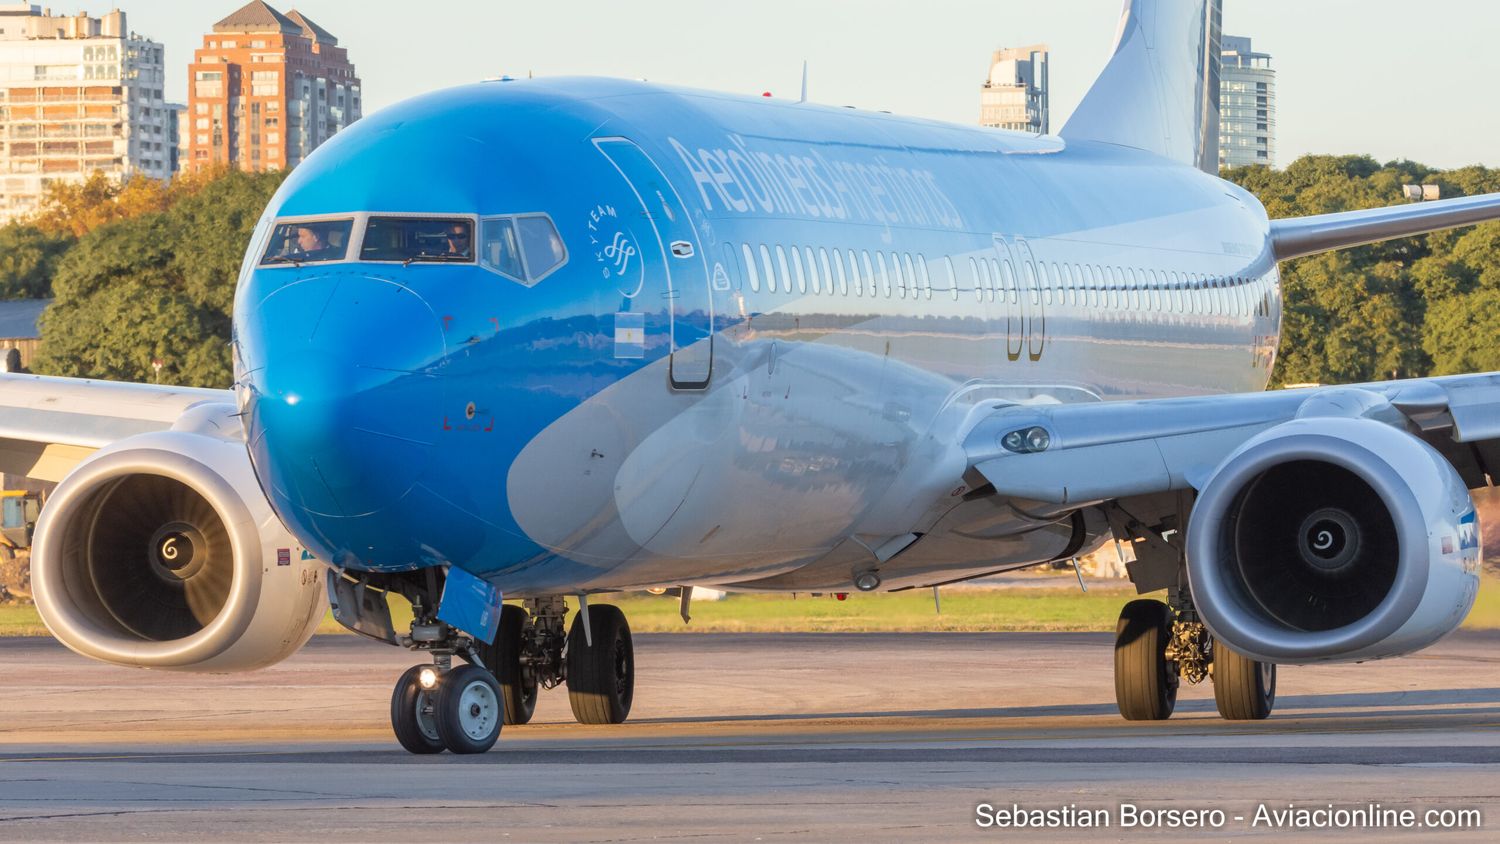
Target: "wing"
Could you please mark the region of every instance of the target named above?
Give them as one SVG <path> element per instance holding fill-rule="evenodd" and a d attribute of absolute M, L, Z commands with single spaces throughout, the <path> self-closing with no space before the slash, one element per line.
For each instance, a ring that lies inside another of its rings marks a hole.
<path fill-rule="evenodd" d="M 1000 494 L 1058 504 L 1086 504 L 1155 493 L 1202 488 L 1224 460 L 1250 438 L 1276 425 L 1313 415 L 1370 418 L 1404 429 L 1426 441 L 1449 459 L 1471 490 L 1500 481 L 1500 373 L 1362 385 L 1174 399 L 1047 406 L 998 406 L 971 430 L 964 447 L 970 463 Z M 1034 429 L 1043 432 L 1045 448 L 1036 448 L 1025 441 Z M 1006 436 L 1020 435 L 1020 446 L 1007 447 Z"/>
<path fill-rule="evenodd" d="M 205 402 L 234 403 L 233 392 L 227 391 L 81 380 L 26 375 L 0 374 L 0 471 L 55 483 L 96 450 L 132 435 L 170 429 L 189 408 Z"/>
<path fill-rule="evenodd" d="M 1500 193 L 1324 215 L 1271 221 L 1271 241 L 1276 260 L 1283 261 L 1334 250 L 1500 219 Z"/>

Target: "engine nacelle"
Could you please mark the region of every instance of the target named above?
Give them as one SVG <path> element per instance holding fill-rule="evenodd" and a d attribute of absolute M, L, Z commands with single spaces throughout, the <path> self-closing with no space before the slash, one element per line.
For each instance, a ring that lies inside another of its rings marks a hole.
<path fill-rule="evenodd" d="M 249 670 L 274 664 L 292 654 L 309 639 L 327 609 L 321 564 L 302 555 L 300 547 L 275 516 L 254 476 L 243 441 L 223 434 L 238 427 L 233 407 L 213 405 L 193 409 L 173 431 L 132 436 L 98 452 L 80 465 L 59 485 L 39 520 L 33 550 L 31 579 L 41 619 L 63 644 L 82 655 L 119 665 L 207 672 Z"/>
<path fill-rule="evenodd" d="M 1277 426 L 1250 440 L 1224 461 L 1200 493 L 1187 531 L 1188 575 L 1197 610 L 1213 634 L 1238 651 L 1266 662 L 1291 663 L 1362 660 L 1400 655 L 1424 648 L 1458 627 L 1471 608 L 1478 590 L 1479 544 L 1477 514 L 1467 488 L 1452 466 L 1431 446 L 1404 431 L 1368 418 L 1303 418 Z"/>

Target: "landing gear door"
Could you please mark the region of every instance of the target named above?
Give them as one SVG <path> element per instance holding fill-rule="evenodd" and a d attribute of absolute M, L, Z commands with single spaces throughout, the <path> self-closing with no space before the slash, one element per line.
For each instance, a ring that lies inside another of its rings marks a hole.
<path fill-rule="evenodd" d="M 634 191 L 642 216 L 652 224 L 656 242 L 642 244 L 642 256 L 648 274 L 661 274 L 660 283 L 647 283 L 642 290 L 664 290 L 662 308 L 668 312 L 671 335 L 670 381 L 673 388 L 684 390 L 706 389 L 711 377 L 713 353 L 713 313 L 708 262 L 682 199 L 659 168 L 641 148 L 626 138 L 601 138 L 593 142 L 612 163 Z M 654 310 L 654 303 L 635 302 L 640 313 Z"/>

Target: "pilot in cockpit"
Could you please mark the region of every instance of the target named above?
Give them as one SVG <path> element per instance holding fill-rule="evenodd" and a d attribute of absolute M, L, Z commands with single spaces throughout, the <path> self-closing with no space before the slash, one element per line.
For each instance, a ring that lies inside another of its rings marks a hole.
<path fill-rule="evenodd" d="M 320 260 L 332 257 L 335 250 L 328 244 L 325 233 L 322 227 L 308 225 L 299 227 L 296 232 L 296 246 L 291 255 L 294 259 L 309 261 Z"/>
<path fill-rule="evenodd" d="M 447 227 L 446 236 L 447 249 L 444 257 L 452 259 L 468 259 L 472 257 L 471 244 L 472 236 L 469 224 L 462 222 L 455 222 Z"/>

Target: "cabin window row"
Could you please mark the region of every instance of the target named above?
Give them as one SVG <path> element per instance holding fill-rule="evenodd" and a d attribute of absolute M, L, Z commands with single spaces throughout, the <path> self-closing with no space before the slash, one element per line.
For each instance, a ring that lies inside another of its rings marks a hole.
<path fill-rule="evenodd" d="M 1202 273 L 1039 261 L 1014 263 L 1006 258 L 968 257 L 965 277 L 952 256 L 944 256 L 930 267 L 924 254 L 815 247 L 741 244 L 737 257 L 733 246 L 726 246 L 726 258 L 740 267 L 751 292 L 786 293 L 933 300 L 936 290 L 945 291 L 957 302 L 966 286 L 977 301 L 1019 305 L 1024 296 L 1033 307 L 1058 305 L 1115 310 L 1146 310 L 1166 313 L 1269 316 L 1272 306 L 1270 286 L 1264 279 L 1216 276 Z"/>

